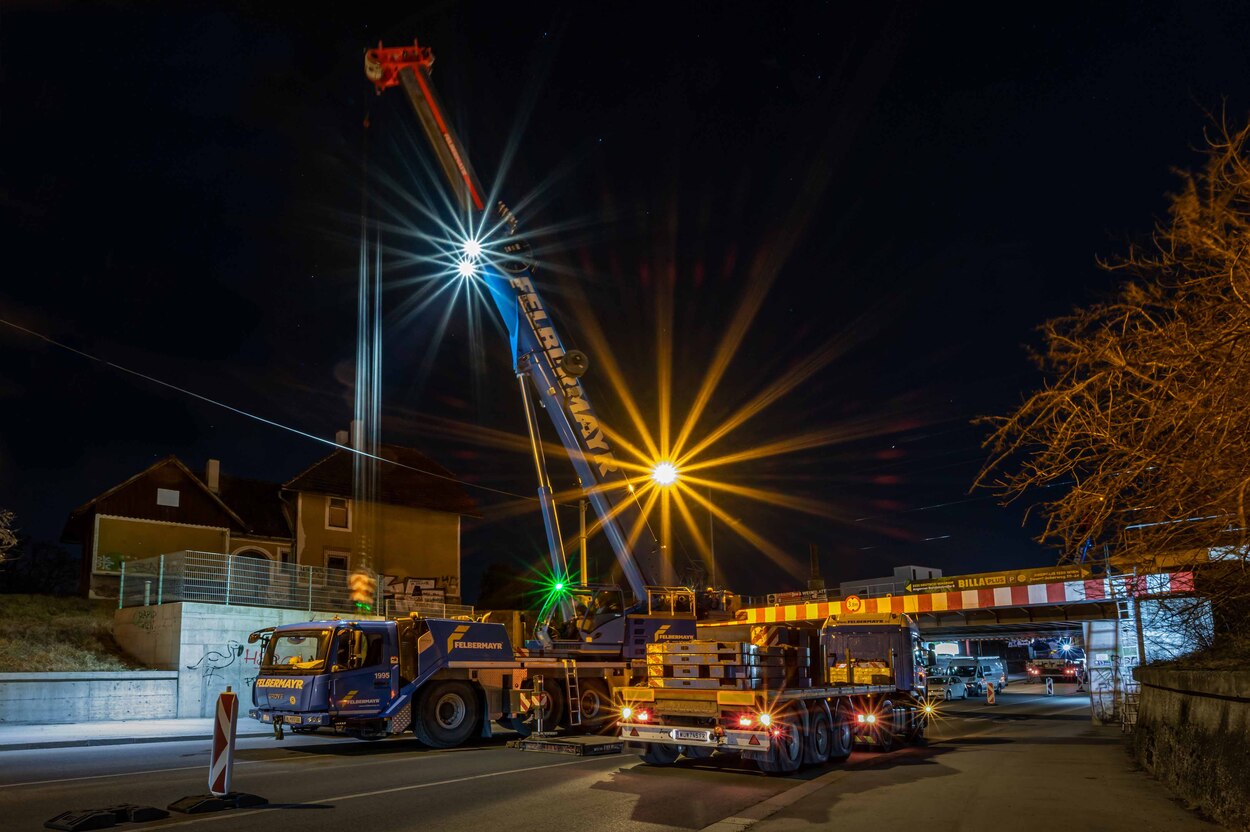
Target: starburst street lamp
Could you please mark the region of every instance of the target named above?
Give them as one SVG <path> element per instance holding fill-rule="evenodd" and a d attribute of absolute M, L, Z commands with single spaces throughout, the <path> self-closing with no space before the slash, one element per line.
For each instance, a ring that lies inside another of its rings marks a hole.
<path fill-rule="evenodd" d="M 678 480 L 678 473 L 676 467 L 670 462 L 660 462 L 654 466 L 651 475 L 652 480 L 658 485 L 662 487 L 670 486 Z"/>
<path fill-rule="evenodd" d="M 457 272 L 460 277 L 466 279 L 474 276 L 476 272 L 476 268 L 473 262 L 467 259 L 464 259 L 459 262 L 457 266 Z"/>
<path fill-rule="evenodd" d="M 476 260 L 482 253 L 482 245 L 480 241 L 474 238 L 470 238 L 465 240 L 462 247 L 462 251 L 466 259 L 470 261 Z"/>

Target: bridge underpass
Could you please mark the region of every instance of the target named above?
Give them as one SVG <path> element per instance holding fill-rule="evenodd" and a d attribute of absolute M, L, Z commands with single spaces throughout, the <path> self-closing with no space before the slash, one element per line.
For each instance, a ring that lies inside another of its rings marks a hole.
<path fill-rule="evenodd" d="M 1129 731 L 1135 722 L 1137 687 L 1131 670 L 1139 663 L 1143 641 L 1150 656 L 1152 644 L 1176 651 L 1177 635 L 1160 629 L 1143 611 L 1151 600 L 1194 593 L 1194 573 L 1180 572 L 994 586 L 982 585 L 991 580 L 1011 581 L 1016 573 L 950 577 L 953 587 L 976 583 L 974 587 L 937 592 L 916 592 L 873 598 L 850 596 L 834 600 L 804 600 L 798 603 L 746 608 L 735 614 L 739 622 L 754 624 L 821 621 L 828 617 L 865 612 L 905 614 L 914 618 L 925 640 L 976 640 L 1026 638 L 1035 633 L 1046 639 L 1079 632 L 1086 652 L 1092 720 L 1103 722 L 1118 721 Z"/>

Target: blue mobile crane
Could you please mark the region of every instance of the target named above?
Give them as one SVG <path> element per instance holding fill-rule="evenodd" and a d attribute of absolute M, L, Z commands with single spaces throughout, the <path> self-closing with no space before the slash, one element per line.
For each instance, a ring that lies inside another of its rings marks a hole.
<path fill-rule="evenodd" d="M 496 215 L 497 238 L 486 241 L 464 239 L 464 257 L 506 325 L 530 439 L 557 601 L 544 605 L 531 640 L 494 621 L 408 617 L 395 620 L 321 621 L 286 625 L 253 633 L 250 640 L 264 642 L 262 664 L 253 691 L 252 718 L 273 724 L 277 738 L 285 725 L 301 731 L 330 726 L 367 740 L 409 731 L 434 748 L 456 746 L 475 736 L 490 736 L 492 723 L 527 733 L 529 718 L 537 709 L 548 721 L 595 728 L 609 720 L 613 691 L 632 682 L 631 659 L 643 659 L 647 643 L 693 640 L 701 611 L 697 594 L 689 588 L 654 585 L 651 576 L 671 573 L 580 380 L 589 365 L 584 353 L 566 350 L 534 281 L 534 263 L 515 216 L 501 201 L 492 208 L 431 84 L 432 51 L 415 43 L 411 47 L 369 49 L 364 70 L 379 92 L 396 85 L 406 91 L 457 200 L 475 228 L 488 210 Z M 571 583 L 540 434 L 537 405 L 547 412 L 633 596 L 614 586 Z M 554 631 L 549 625 L 556 602 L 564 610 L 564 626 Z"/>

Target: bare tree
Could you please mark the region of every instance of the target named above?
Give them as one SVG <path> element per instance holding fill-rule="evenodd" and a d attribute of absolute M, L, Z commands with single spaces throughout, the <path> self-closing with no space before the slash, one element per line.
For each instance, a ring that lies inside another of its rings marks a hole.
<path fill-rule="evenodd" d="M 1044 348 L 1034 356 L 1048 381 L 1008 416 L 984 419 L 994 428 L 985 445 L 993 452 L 977 483 L 997 489 L 1006 499 L 1035 498 L 1046 523 L 1039 541 L 1059 547 L 1062 561 L 1110 552 L 1112 563 L 1124 567 L 1192 566 L 1214 560 L 1224 595 L 1249 596 L 1247 492 L 1250 488 L 1250 226 L 1250 125 L 1235 131 L 1219 125 L 1208 138 L 1205 166 L 1195 173 L 1180 172 L 1181 188 L 1170 199 L 1168 217 L 1155 228 L 1150 245 L 1104 267 L 1124 273 L 1126 280 L 1114 298 L 1043 324 Z"/>
<path fill-rule="evenodd" d="M 17 546 L 18 542 L 16 531 L 12 527 L 15 516 L 12 511 L 4 510 L 0 510 L 0 562 L 4 561 L 12 549 Z"/>

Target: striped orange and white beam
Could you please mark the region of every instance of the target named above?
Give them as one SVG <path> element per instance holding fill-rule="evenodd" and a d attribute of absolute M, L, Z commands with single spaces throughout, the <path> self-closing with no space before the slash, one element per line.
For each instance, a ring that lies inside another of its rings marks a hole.
<path fill-rule="evenodd" d="M 1125 576 L 1065 582 L 932 593 L 917 593 L 862 599 L 858 613 L 893 613 L 916 614 L 936 612 L 1101 602 L 1112 600 L 1108 582 L 1117 581 L 1115 597 L 1156 596 L 1191 592 L 1195 589 L 1192 571 L 1135 577 Z M 747 608 L 737 611 L 738 622 L 754 624 L 812 621 L 846 613 L 843 600 Z"/>

